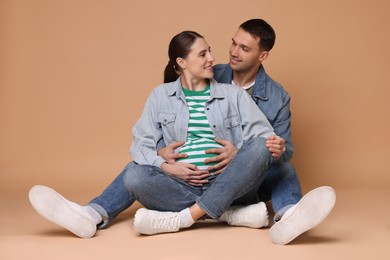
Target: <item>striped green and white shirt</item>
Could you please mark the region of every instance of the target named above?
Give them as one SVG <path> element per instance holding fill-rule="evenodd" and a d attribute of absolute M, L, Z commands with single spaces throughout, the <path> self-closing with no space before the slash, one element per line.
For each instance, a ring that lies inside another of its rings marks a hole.
<path fill-rule="evenodd" d="M 186 142 L 181 148 L 180 153 L 184 153 L 188 155 L 188 157 L 179 159 L 177 161 L 189 163 L 196 165 L 201 171 L 216 163 L 210 163 L 206 165 L 204 162 L 205 159 L 215 156 L 217 154 L 205 154 L 205 150 L 222 147 L 220 144 L 215 141 L 215 137 L 212 131 L 205 113 L 205 105 L 210 97 L 210 85 L 201 91 L 193 91 L 182 88 L 185 95 L 190 117 L 189 122 Z"/>

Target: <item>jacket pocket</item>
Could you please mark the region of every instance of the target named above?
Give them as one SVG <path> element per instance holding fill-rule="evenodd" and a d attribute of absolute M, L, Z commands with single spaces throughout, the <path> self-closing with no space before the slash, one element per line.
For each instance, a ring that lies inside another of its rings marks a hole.
<path fill-rule="evenodd" d="M 237 147 L 241 147 L 242 143 L 242 137 L 243 133 L 242 132 L 241 121 L 239 117 L 240 116 L 230 116 L 232 117 L 225 118 L 223 122 L 224 126 L 224 139 L 229 140 L 233 145 Z"/>
<path fill-rule="evenodd" d="M 174 114 L 160 113 L 157 119 L 159 124 L 162 131 L 164 141 L 166 144 L 167 145 L 176 139 L 175 131 L 175 127 L 176 115 Z"/>
<path fill-rule="evenodd" d="M 238 116 L 234 116 L 224 119 L 224 124 L 225 128 L 230 129 L 236 127 L 240 125 L 240 120 Z"/>
<path fill-rule="evenodd" d="M 171 114 L 161 113 L 160 115 L 159 113 L 158 119 L 158 123 L 159 123 L 163 125 L 167 125 L 171 123 L 175 122 L 176 116 L 175 114 Z"/>

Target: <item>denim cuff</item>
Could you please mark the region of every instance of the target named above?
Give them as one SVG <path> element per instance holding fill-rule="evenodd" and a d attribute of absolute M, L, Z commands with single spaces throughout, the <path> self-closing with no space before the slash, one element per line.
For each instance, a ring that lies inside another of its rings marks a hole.
<path fill-rule="evenodd" d="M 101 229 L 107 226 L 110 222 L 107 212 L 103 207 L 98 204 L 94 203 L 88 203 L 87 206 L 89 206 L 93 208 L 95 210 L 100 214 L 102 218 L 102 222 L 97 225 L 97 228 L 100 229 Z"/>
<path fill-rule="evenodd" d="M 213 219 L 219 219 L 220 216 L 219 216 L 213 212 L 208 209 L 199 199 L 199 197 L 196 201 L 196 202 L 200 208 L 204 210 L 205 211 L 207 215 Z"/>
<path fill-rule="evenodd" d="M 286 211 L 290 208 L 296 204 L 289 204 L 283 207 L 279 210 L 278 210 L 274 216 L 274 222 L 278 222 L 283 216 Z"/>

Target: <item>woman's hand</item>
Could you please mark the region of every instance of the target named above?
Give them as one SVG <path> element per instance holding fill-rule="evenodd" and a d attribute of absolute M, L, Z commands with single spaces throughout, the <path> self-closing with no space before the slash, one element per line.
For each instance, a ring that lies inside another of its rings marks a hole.
<path fill-rule="evenodd" d="M 158 150 L 157 154 L 163 158 L 167 163 L 175 163 L 177 159 L 182 158 L 186 158 L 188 157 L 187 154 L 174 153 L 174 150 L 179 147 L 183 145 L 186 142 L 182 141 L 176 141 L 174 142 L 173 142 L 167 146 Z"/>
<path fill-rule="evenodd" d="M 217 175 L 224 171 L 228 165 L 234 158 L 237 154 L 238 150 L 233 144 L 226 140 L 216 138 L 215 141 L 222 145 L 224 147 L 220 148 L 216 148 L 210 149 L 205 151 L 206 154 L 219 154 L 216 156 L 212 157 L 205 160 L 205 163 L 217 162 L 218 163 L 214 165 L 207 168 L 208 172 L 216 171 L 212 174 Z"/>
<path fill-rule="evenodd" d="M 278 136 L 271 136 L 267 138 L 266 145 L 269 150 L 272 154 L 273 157 L 278 158 L 284 153 L 285 149 L 285 140 L 282 138 Z"/>
<path fill-rule="evenodd" d="M 161 169 L 166 173 L 171 176 L 182 180 L 194 186 L 201 186 L 206 183 L 208 183 L 208 179 L 204 179 L 210 176 L 209 171 L 205 170 L 200 170 L 194 165 L 186 163 L 174 162 L 176 163 L 164 163 L 161 165 Z"/>

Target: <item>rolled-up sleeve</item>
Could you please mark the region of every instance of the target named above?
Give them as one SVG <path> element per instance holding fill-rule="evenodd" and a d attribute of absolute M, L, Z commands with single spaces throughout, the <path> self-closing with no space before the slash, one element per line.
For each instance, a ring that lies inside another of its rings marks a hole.
<path fill-rule="evenodd" d="M 258 137 L 258 136 L 262 137 L 267 138 L 272 135 L 275 135 L 273 128 L 265 116 L 253 101 L 251 97 L 244 91 L 240 91 L 238 94 L 238 105 L 240 113 L 242 123 L 243 131 L 243 138 L 244 142 L 254 137 Z"/>

